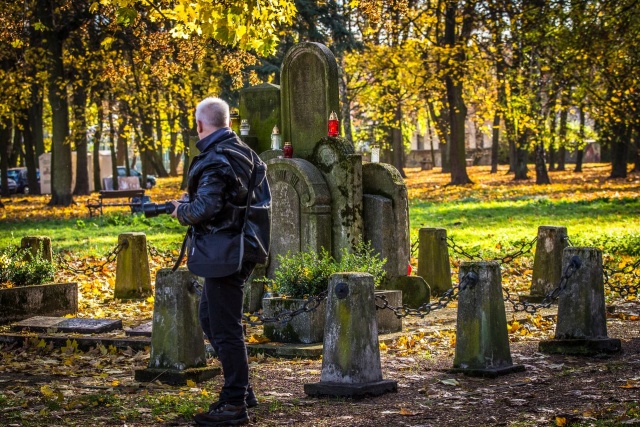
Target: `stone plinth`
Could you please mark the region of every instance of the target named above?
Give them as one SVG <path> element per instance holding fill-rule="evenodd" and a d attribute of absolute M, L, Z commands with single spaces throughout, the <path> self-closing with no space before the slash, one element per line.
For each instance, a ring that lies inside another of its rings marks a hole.
<path fill-rule="evenodd" d="M 456 343 L 453 372 L 461 372 L 470 376 L 494 377 L 524 370 L 524 365 L 513 365 L 510 352 L 506 317 L 501 284 L 500 267 L 497 262 L 463 262 L 460 267 L 460 285 L 465 284 L 467 288 L 459 291 L 458 304 Z M 477 281 L 475 285 L 469 281 L 473 274 L 477 275 Z"/>
<path fill-rule="evenodd" d="M 388 259 L 385 268 L 388 277 L 406 276 L 411 254 L 410 250 L 408 196 L 406 186 L 400 173 L 394 166 L 384 163 L 363 163 L 362 168 L 362 183 L 364 198 L 363 214 L 364 232 L 365 240 L 371 241 L 373 247 L 382 257 Z M 372 198 L 368 203 L 367 198 Z M 388 199 L 388 203 L 383 201 Z"/>
<path fill-rule="evenodd" d="M 422 305 L 430 302 L 430 287 L 422 277 L 418 276 L 399 276 L 387 280 L 386 278 L 380 289 L 397 290 L 402 291 L 402 305 L 406 305 L 412 308 L 417 308 Z"/>
<path fill-rule="evenodd" d="M 76 315 L 78 308 L 78 288 L 76 283 L 58 283 L 56 284 L 48 284 L 0 289 L 0 324 L 3 324 L 26 319 L 36 316 L 64 316 L 69 314 Z"/>
<path fill-rule="evenodd" d="M 566 227 L 545 226 L 539 226 L 538 231 L 532 276 L 532 282 L 529 296 L 524 296 L 523 299 L 529 302 L 538 303 L 542 301 L 546 295 L 555 289 L 558 285 L 562 276 L 562 258 L 564 248 L 568 246 L 567 239 L 567 231 Z"/>
<path fill-rule="evenodd" d="M 304 385 L 305 393 L 312 396 L 335 396 L 358 397 L 368 395 L 377 395 L 397 390 L 397 381 L 383 380 L 381 371 L 373 281 L 373 277 L 366 273 L 336 273 L 330 279 L 327 301 L 327 310 L 321 379 L 319 383 Z"/>
<path fill-rule="evenodd" d="M 322 301 L 316 310 L 295 316 L 291 321 L 284 323 L 266 323 L 264 326 L 264 335 L 270 340 L 274 342 L 293 343 L 300 343 L 309 344 L 322 342 L 324 334 L 326 311 L 326 302 Z M 307 299 L 284 298 L 277 297 L 263 299 L 263 313 L 264 317 L 272 317 L 279 313 L 286 311 L 295 311 L 302 308 Z"/>
<path fill-rule="evenodd" d="M 134 378 L 138 381 L 152 381 L 156 380 L 172 384 L 186 384 L 186 380 L 201 381 L 211 378 L 220 372 L 219 368 L 207 367 L 203 334 L 199 321 L 198 312 L 199 296 L 193 291 L 192 280 L 197 280 L 186 268 L 181 268 L 174 272 L 169 269 L 162 269 L 157 272 L 151 343 L 151 352 L 148 367 L 142 370 L 136 370 Z"/>
<path fill-rule="evenodd" d="M 560 296 L 558 302 L 558 318 L 554 340 L 539 342 L 539 348 L 540 352 L 582 355 L 592 355 L 600 353 L 614 353 L 621 350 L 621 342 L 617 339 L 611 339 L 607 337 L 606 314 L 604 296 L 602 253 L 598 248 L 578 247 L 568 247 L 563 250 L 563 273 L 574 270 L 573 274 L 567 279 L 565 291 Z M 579 268 L 575 269 L 578 264 Z"/>
<path fill-rule="evenodd" d="M 451 272 L 448 249 L 446 238 L 446 229 L 440 228 L 420 228 L 419 233 L 418 275 L 423 277 L 430 287 L 432 292 L 437 295 L 441 295 L 452 287 L 451 276 Z"/>
<path fill-rule="evenodd" d="M 150 296 L 152 292 L 146 240 L 146 235 L 143 233 L 136 232 L 132 233 L 124 233 L 119 235 L 118 244 L 122 244 L 126 242 L 126 246 L 118 253 L 117 258 L 116 277 L 114 294 L 114 298 L 126 300 L 135 299 L 141 299 Z"/>

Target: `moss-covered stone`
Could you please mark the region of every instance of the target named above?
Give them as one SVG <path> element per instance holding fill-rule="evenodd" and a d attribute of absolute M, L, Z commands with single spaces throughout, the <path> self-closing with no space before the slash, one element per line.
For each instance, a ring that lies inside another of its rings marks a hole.
<path fill-rule="evenodd" d="M 146 234 L 137 232 L 135 233 L 124 233 L 118 236 L 118 245 L 125 244 L 118 254 L 117 257 L 116 278 L 114 294 L 114 298 L 124 300 L 148 298 L 152 292 L 146 240 Z"/>
<path fill-rule="evenodd" d="M 418 273 L 428 283 L 432 292 L 437 295 L 441 295 L 452 287 L 451 272 L 448 249 L 446 238 L 446 229 L 440 228 L 420 228 L 419 234 Z"/>

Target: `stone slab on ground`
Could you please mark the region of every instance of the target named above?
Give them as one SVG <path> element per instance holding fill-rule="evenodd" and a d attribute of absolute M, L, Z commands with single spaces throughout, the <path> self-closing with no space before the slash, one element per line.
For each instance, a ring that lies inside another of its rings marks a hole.
<path fill-rule="evenodd" d="M 126 336 L 138 336 L 151 337 L 152 333 L 152 321 L 145 323 L 141 324 L 133 328 L 128 328 L 124 329 Z"/>
<path fill-rule="evenodd" d="M 136 381 L 143 382 L 148 382 L 159 381 L 167 384 L 181 386 L 186 385 L 189 380 L 199 383 L 212 378 L 221 373 L 220 367 L 214 367 L 204 366 L 206 367 L 189 368 L 182 370 L 177 370 L 162 368 L 147 368 L 135 370 L 134 377 Z"/>
<path fill-rule="evenodd" d="M 473 377 L 492 378 L 496 378 L 500 376 L 507 375 L 513 373 L 521 372 L 525 371 L 525 365 L 511 365 L 506 367 L 498 368 L 454 368 L 447 371 L 453 373 L 461 373 L 467 376 Z"/>
<path fill-rule="evenodd" d="M 125 338 L 101 336 L 83 336 L 63 334 L 57 335 L 31 333 L 27 335 L 25 334 L 12 334 L 6 333 L 0 335 L 0 344 L 7 343 L 5 344 L 21 343 L 29 339 L 43 340 L 47 343 L 51 342 L 55 348 L 66 346 L 68 340 L 76 341 L 79 350 L 86 351 L 96 347 L 99 344 L 107 348 L 112 346 L 118 349 L 125 349 L 130 348 L 135 351 L 141 351 L 150 346 L 150 339 L 146 337 Z"/>
<path fill-rule="evenodd" d="M 118 319 L 97 319 L 75 318 L 35 316 L 11 325 L 11 330 L 17 332 L 21 331 L 46 332 L 54 329 L 58 332 L 86 334 L 103 333 L 112 331 L 122 329 L 122 320 Z"/>
<path fill-rule="evenodd" d="M 543 353 L 550 354 L 580 355 L 587 356 L 593 356 L 601 354 L 609 354 L 616 353 L 621 351 L 621 340 L 609 338 L 594 338 L 590 339 L 557 339 L 547 340 L 539 342 L 539 351 Z"/>
<path fill-rule="evenodd" d="M 333 382 L 321 382 L 308 384 L 304 384 L 304 391 L 307 395 L 312 396 L 345 397 L 354 398 L 360 398 L 368 396 L 378 396 L 390 392 L 397 392 L 397 382 L 390 380 L 383 380 L 374 382 L 354 384 Z"/>

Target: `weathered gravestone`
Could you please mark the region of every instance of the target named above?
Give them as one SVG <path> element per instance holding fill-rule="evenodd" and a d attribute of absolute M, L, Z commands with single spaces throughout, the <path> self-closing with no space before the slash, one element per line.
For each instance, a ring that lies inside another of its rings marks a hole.
<path fill-rule="evenodd" d="M 433 292 L 441 295 L 448 290 L 452 288 L 451 273 L 447 240 L 446 229 L 442 228 L 420 228 L 419 233 L 418 275 L 424 278 L 430 286 Z"/>
<path fill-rule="evenodd" d="M 283 142 L 288 141 L 292 143 L 295 156 L 305 158 L 311 155 L 317 142 L 327 135 L 327 124 L 329 116 L 332 111 L 339 113 L 338 67 L 334 56 L 326 46 L 318 43 L 298 43 L 286 53 L 281 68 L 282 124 Z"/>
<path fill-rule="evenodd" d="M 280 113 L 281 107 L 280 86 L 268 83 L 258 85 L 246 88 L 240 90 L 239 112 L 242 119 L 246 119 L 250 127 L 249 135 L 256 137 L 257 145 L 250 144 L 246 141 L 257 154 L 271 149 L 270 137 L 274 126 L 281 127 Z"/>
<path fill-rule="evenodd" d="M 40 256 L 43 259 L 52 262 L 53 258 L 52 252 L 51 239 L 48 237 L 43 237 L 30 236 L 21 238 L 21 248 L 29 248 L 29 254 L 26 259 L 29 259 Z"/>
<path fill-rule="evenodd" d="M 362 206 L 363 202 L 362 171 L 362 160 L 360 155 L 355 154 L 353 146 L 347 139 L 339 138 L 323 137 L 315 146 L 310 161 L 319 169 L 327 184 L 331 195 L 331 214 L 332 230 L 331 253 L 335 259 L 339 259 L 343 247 L 351 251 L 363 237 Z"/>
<path fill-rule="evenodd" d="M 567 231 L 566 227 L 545 226 L 539 226 L 538 231 L 532 276 L 532 282 L 529 296 L 525 296 L 523 299 L 533 303 L 540 302 L 554 289 L 559 285 L 562 274 L 562 257 L 564 248 L 568 247 L 567 236 Z"/>
<path fill-rule="evenodd" d="M 267 277 L 273 277 L 274 270 L 279 266 L 278 255 L 285 255 L 289 252 L 294 253 L 305 251 L 319 252 L 323 247 L 328 250 L 331 248 L 331 196 L 325 180 L 317 168 L 307 161 L 302 159 L 272 159 L 267 162 L 268 170 L 268 180 L 271 188 L 272 198 L 272 234 L 270 252 L 270 260 L 267 270 Z"/>
<path fill-rule="evenodd" d="M 152 293 L 146 239 L 145 233 L 133 232 L 119 235 L 118 242 L 121 247 L 117 255 L 116 278 L 114 294 L 114 298 L 119 299 L 140 299 L 148 297 Z"/>

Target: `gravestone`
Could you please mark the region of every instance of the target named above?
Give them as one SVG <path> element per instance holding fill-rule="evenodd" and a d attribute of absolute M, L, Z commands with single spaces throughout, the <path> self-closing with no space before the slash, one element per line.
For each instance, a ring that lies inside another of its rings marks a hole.
<path fill-rule="evenodd" d="M 42 237 L 31 236 L 27 237 L 23 237 L 21 240 L 21 248 L 29 248 L 30 257 L 28 255 L 28 259 L 32 259 L 31 257 L 36 257 L 39 255 L 43 259 L 47 261 L 52 262 L 53 258 L 52 252 L 51 239 L 48 237 Z"/>
<path fill-rule="evenodd" d="M 364 163 L 362 167 L 362 190 L 365 198 L 364 209 L 364 231 L 365 239 L 371 241 L 373 246 L 387 261 L 385 269 L 389 278 L 396 276 L 406 276 L 410 259 L 409 215 L 408 208 L 408 196 L 406 186 L 398 170 L 392 165 L 381 163 Z M 385 204 L 381 198 L 389 200 L 391 204 Z M 384 212 L 379 210 L 384 208 Z"/>
<path fill-rule="evenodd" d="M 272 195 L 272 234 L 270 252 L 270 261 L 266 271 L 267 276 L 272 278 L 275 270 L 279 266 L 278 255 L 285 255 L 289 252 L 312 251 L 319 253 L 322 247 L 330 252 L 331 244 L 331 196 L 327 185 L 320 171 L 308 161 L 297 158 L 292 159 L 272 159 L 267 162 L 267 175 Z"/>
<path fill-rule="evenodd" d="M 327 47 L 321 44 L 309 42 L 297 44 L 286 53 L 281 67 L 282 125 L 283 143 L 287 141 L 292 143 L 294 151 L 294 156 L 305 158 L 311 155 L 317 142 L 327 135 L 327 127 L 329 115 L 333 111 L 340 115 L 339 100 L 339 80 L 337 63 L 333 54 Z"/>
<path fill-rule="evenodd" d="M 114 298 L 119 299 L 140 299 L 148 297 L 152 293 L 146 239 L 146 234 L 138 232 L 119 234 L 118 243 L 126 245 L 117 253 L 116 277 L 114 294 Z"/>
<path fill-rule="evenodd" d="M 425 279 L 434 293 L 440 295 L 452 288 L 451 272 L 447 240 L 446 229 L 442 228 L 420 228 L 419 233 L 418 275 Z"/>
<path fill-rule="evenodd" d="M 256 137 L 256 144 L 250 144 L 248 140 L 243 139 L 257 154 L 271 149 L 270 137 L 274 126 L 276 125 L 281 129 L 281 119 L 280 115 L 281 107 L 280 86 L 268 83 L 264 83 L 259 85 L 249 87 L 240 90 L 239 110 L 241 119 L 246 119 L 250 127 L 249 135 Z"/>
<path fill-rule="evenodd" d="M 324 137 L 316 144 L 311 157 L 311 161 L 321 172 L 327 184 L 331 197 L 331 217 L 332 229 L 331 254 L 339 261 L 342 248 L 347 248 L 350 252 L 363 237 L 362 206 L 363 202 L 362 185 L 362 160 L 360 155 L 354 153 L 353 145 L 347 140 L 343 138 Z"/>
<path fill-rule="evenodd" d="M 568 247 L 567 236 L 567 231 L 566 227 L 545 226 L 539 226 L 538 231 L 532 276 L 532 282 L 529 296 L 525 296 L 523 299 L 529 302 L 536 303 L 541 302 L 547 294 L 554 290 L 559 285 L 562 274 L 562 257 L 564 248 Z"/>
<path fill-rule="evenodd" d="M 122 320 L 118 319 L 98 319 L 76 318 L 48 317 L 46 316 L 36 316 L 11 325 L 11 331 L 49 332 L 73 333 L 86 334 L 102 333 L 122 329 Z"/>

